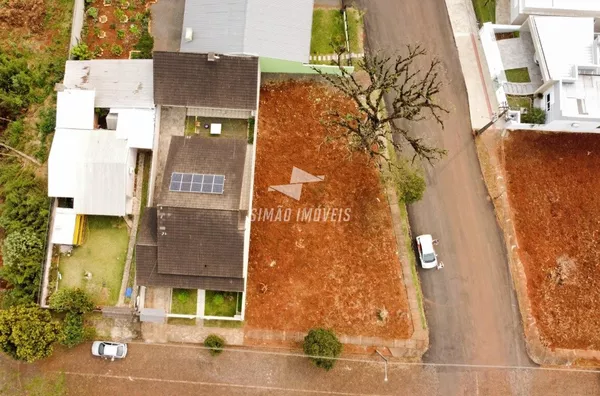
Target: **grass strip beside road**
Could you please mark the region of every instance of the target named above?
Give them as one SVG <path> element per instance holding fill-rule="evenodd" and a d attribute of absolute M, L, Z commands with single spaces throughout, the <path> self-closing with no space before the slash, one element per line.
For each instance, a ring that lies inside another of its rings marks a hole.
<path fill-rule="evenodd" d="M 478 22 L 482 24 L 486 22 L 490 22 L 495 23 L 495 18 L 496 0 L 473 0 L 473 5 Z"/>

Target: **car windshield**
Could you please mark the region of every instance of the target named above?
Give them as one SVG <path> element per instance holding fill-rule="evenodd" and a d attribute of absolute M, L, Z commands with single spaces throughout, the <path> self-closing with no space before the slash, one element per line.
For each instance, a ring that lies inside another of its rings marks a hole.
<path fill-rule="evenodd" d="M 423 255 L 423 258 L 424 262 L 430 263 L 434 261 L 435 261 L 435 254 L 433 253 L 427 253 Z"/>
<path fill-rule="evenodd" d="M 120 346 L 117 349 L 117 356 L 122 356 L 123 354 L 123 348 L 124 347 Z"/>
<path fill-rule="evenodd" d="M 99 354 L 102 355 L 104 354 L 104 349 L 105 345 L 101 343 L 99 346 L 98 351 Z"/>

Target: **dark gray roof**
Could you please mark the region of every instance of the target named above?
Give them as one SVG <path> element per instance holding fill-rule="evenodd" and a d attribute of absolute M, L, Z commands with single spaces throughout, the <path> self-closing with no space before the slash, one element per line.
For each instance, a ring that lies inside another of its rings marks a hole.
<path fill-rule="evenodd" d="M 257 110 L 258 78 L 258 58 L 249 56 L 233 56 L 219 55 L 219 59 L 209 62 L 206 54 L 170 52 L 155 51 L 153 55 L 154 67 L 154 100 L 157 105 L 238 109 Z"/>
<path fill-rule="evenodd" d="M 138 284 L 146 286 L 154 286 L 229 291 L 244 291 L 243 262 L 244 230 L 238 230 L 238 212 L 184 208 L 164 208 L 147 208 L 142 219 L 138 241 L 136 247 L 136 275 Z"/>
<path fill-rule="evenodd" d="M 203 137 L 195 136 L 189 137 L 175 136 L 171 138 L 167 160 L 163 176 L 161 192 L 156 201 L 158 205 L 177 207 L 232 210 L 239 210 L 247 145 L 246 140 L 218 137 Z M 188 192 L 173 192 L 169 190 L 172 172 L 225 175 L 225 180 L 223 194 L 207 194 Z"/>

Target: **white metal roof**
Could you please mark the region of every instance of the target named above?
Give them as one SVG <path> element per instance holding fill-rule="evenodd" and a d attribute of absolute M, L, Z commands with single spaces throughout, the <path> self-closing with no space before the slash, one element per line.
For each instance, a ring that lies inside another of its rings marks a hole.
<path fill-rule="evenodd" d="M 180 47 L 181 52 L 196 52 L 200 53 L 213 52 L 225 54 L 248 54 L 266 57 L 301 62 L 309 62 L 313 10 L 314 0 L 186 0 Z M 192 28 L 193 36 L 192 41 L 186 41 L 186 28 Z"/>
<path fill-rule="evenodd" d="M 77 213 L 75 213 L 73 209 L 60 208 L 56 208 L 53 219 L 53 226 L 51 243 L 65 245 L 73 245 Z"/>
<path fill-rule="evenodd" d="M 117 138 L 116 131 L 99 130 L 56 129 L 48 162 L 48 195 L 52 197 L 65 197 L 74 198 L 74 211 L 79 214 L 122 215 L 126 214 L 127 164 L 129 151 L 126 140 Z"/>
<path fill-rule="evenodd" d="M 600 11 L 600 1 L 596 0 L 520 0 L 522 7 L 546 9 L 551 10 L 571 10 Z"/>
<path fill-rule="evenodd" d="M 154 141 L 154 135 L 155 109 L 119 109 L 111 108 L 109 112 L 118 114 L 116 132 L 119 139 L 127 139 L 127 146 L 131 148 L 148 149 L 152 150 Z"/>
<path fill-rule="evenodd" d="M 89 90 L 66 89 L 57 93 L 57 103 L 56 128 L 90 129 L 94 129 L 94 107 L 95 91 Z"/>
<path fill-rule="evenodd" d="M 118 107 L 123 108 L 154 108 L 153 91 L 153 61 L 149 59 L 141 60 L 120 59 L 116 60 L 102 60 L 66 61 L 64 84 L 66 88 L 92 89 L 96 90 L 95 107 L 100 108 Z"/>
<path fill-rule="evenodd" d="M 592 52 L 594 36 L 594 19 L 589 17 L 580 18 L 576 17 L 530 16 L 537 30 L 537 34 L 542 51 L 540 55 L 544 57 L 548 70 L 549 78 L 553 80 L 558 80 L 574 77 L 573 65 L 588 65 L 593 63 L 593 56 Z"/>

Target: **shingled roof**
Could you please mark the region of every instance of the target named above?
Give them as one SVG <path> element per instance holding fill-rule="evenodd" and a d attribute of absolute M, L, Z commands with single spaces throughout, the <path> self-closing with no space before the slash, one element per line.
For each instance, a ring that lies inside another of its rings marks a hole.
<path fill-rule="evenodd" d="M 136 249 L 136 269 L 137 283 L 146 286 L 168 287 L 228 291 L 244 291 L 243 266 L 243 257 L 244 231 L 237 229 L 237 212 L 229 211 L 203 210 L 187 208 L 166 208 L 148 208 L 144 214 Z"/>
<path fill-rule="evenodd" d="M 233 56 L 219 55 L 217 60 L 209 61 L 207 54 L 155 51 L 153 55 L 154 67 L 154 100 L 157 105 L 255 110 L 257 109 L 258 76 L 259 65 L 258 57 L 244 56 Z"/>

